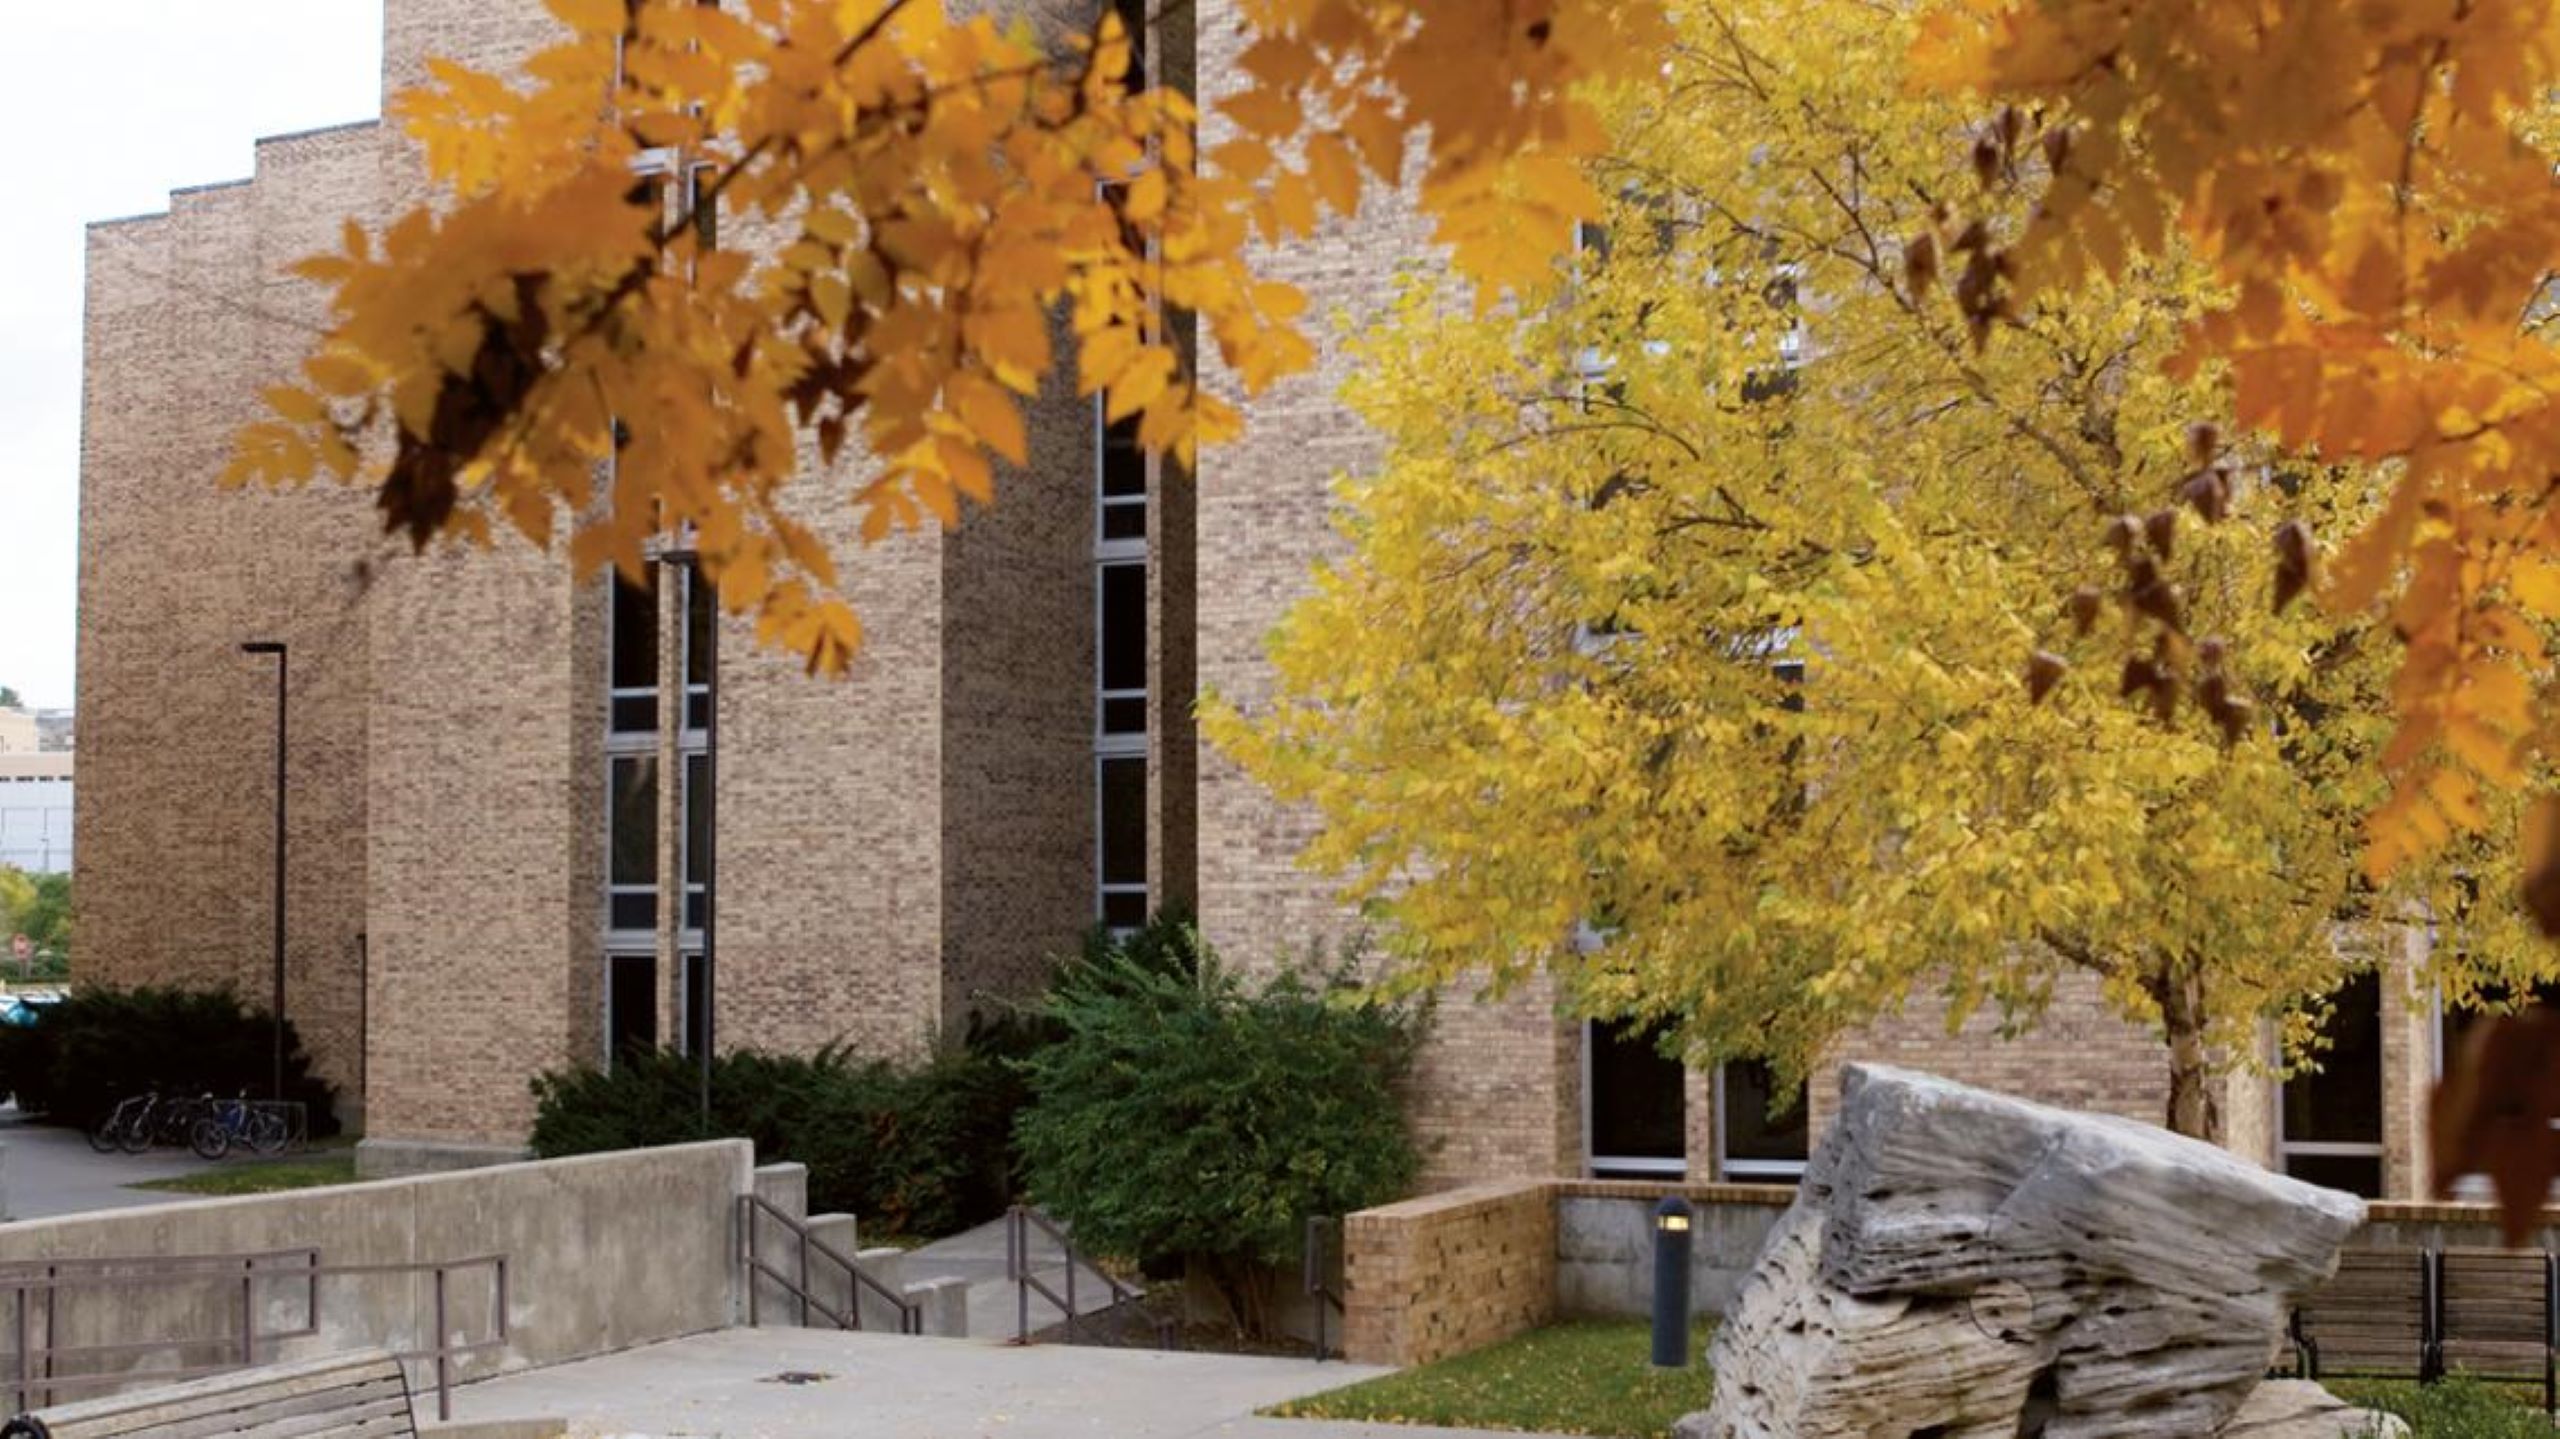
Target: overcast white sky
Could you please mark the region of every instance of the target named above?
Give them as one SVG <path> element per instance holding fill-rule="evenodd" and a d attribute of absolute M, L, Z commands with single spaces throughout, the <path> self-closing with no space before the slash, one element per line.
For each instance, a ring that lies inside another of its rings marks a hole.
<path fill-rule="evenodd" d="M 90 220 L 163 210 L 170 188 L 248 176 L 254 138 L 378 115 L 382 0 L 86 0 L 69 6 L 9 0 L 13 95 L 23 139 L 12 151 L 5 224 L 0 224 L 0 511 L 0 680 L 36 707 L 68 707 L 74 699 L 84 224 Z"/>

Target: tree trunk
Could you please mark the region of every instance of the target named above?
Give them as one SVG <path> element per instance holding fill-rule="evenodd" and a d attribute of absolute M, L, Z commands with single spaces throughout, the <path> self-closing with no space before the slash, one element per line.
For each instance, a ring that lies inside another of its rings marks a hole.
<path fill-rule="evenodd" d="M 2173 961 L 2148 987 L 2160 1010 L 2169 1052 L 2169 1089 L 2165 1125 L 2176 1133 L 2220 1144 L 2224 1136 L 2223 1116 L 2207 1045 L 2204 983 L 2200 965 L 2192 960 Z"/>

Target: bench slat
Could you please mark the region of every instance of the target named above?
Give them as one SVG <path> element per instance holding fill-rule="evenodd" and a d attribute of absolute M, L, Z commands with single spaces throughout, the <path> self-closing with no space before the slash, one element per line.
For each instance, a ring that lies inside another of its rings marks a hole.
<path fill-rule="evenodd" d="M 398 1361 L 379 1349 L 229 1372 L 191 1381 L 76 1402 L 38 1411 L 34 1415 L 56 1439 L 199 1439 L 216 1434 L 266 1434 L 273 1425 L 274 1439 L 322 1439 L 343 1429 L 348 1433 L 385 1434 L 412 1432 L 406 1377 Z"/>
<path fill-rule="evenodd" d="M 391 1436 L 411 1436 L 415 1434 L 413 1417 L 405 1397 L 394 1406 L 372 1405 L 366 1408 L 307 1416 L 279 1425 L 255 1424 L 231 1432 L 245 1439 L 387 1439 Z"/>
<path fill-rule="evenodd" d="M 290 1439 L 404 1439 L 415 1435 L 413 1423 L 407 1415 L 379 1417 L 295 1435 Z M 281 1439 L 262 1429 L 242 1431 L 242 1439 Z"/>
<path fill-rule="evenodd" d="M 348 1388 L 306 1392 L 271 1401 L 253 1403 L 148 1426 L 144 1431 L 153 1439 L 200 1439 L 204 1436 L 240 1432 L 293 1432 L 298 1421 L 306 1427 L 324 1427 L 332 1417 L 343 1414 L 352 1416 L 407 1411 L 409 1400 L 403 1385 L 386 1379 Z M 82 1427 L 69 1431 L 54 1427 L 55 1439 L 105 1439 L 139 1432 L 130 1428 L 107 1430 Z"/>

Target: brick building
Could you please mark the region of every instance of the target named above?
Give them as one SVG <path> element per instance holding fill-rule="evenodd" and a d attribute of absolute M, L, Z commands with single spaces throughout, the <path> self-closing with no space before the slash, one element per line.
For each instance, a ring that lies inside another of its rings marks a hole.
<path fill-rule="evenodd" d="M 653 590 L 572 577 L 564 559 L 513 545 L 466 557 L 385 552 L 367 495 L 336 490 L 224 495 L 210 481 L 264 382 L 287 373 L 322 317 L 317 293 L 280 273 L 353 216 L 379 221 L 423 197 L 423 173 L 403 136 L 372 122 L 261 141 L 253 180 L 175 191 L 168 213 L 96 224 L 90 234 L 82 516 L 79 862 L 83 966 L 100 980 L 267 983 L 273 670 L 243 642 L 286 645 L 290 709 L 288 994 L 318 1064 L 360 1107 L 372 1167 L 466 1160 L 519 1144 L 531 1114 L 527 1077 L 641 1040 L 690 1045 L 699 1034 L 712 616 L 671 564 Z M 1340 357 L 1254 403 L 1248 436 L 1173 483 L 1063 390 L 1034 407 L 1032 471 L 954 534 L 914 533 L 853 555 L 844 576 L 869 636 L 850 683 L 819 685 L 730 625 L 717 649 L 717 1040 L 798 1049 L 841 1037 L 868 1054 L 913 1053 L 998 994 L 1026 989 L 1086 925 L 1187 901 L 1226 953 L 1255 961 L 1339 940 L 1353 922 L 1293 860 L 1308 825 L 1197 740 L 1188 701 L 1204 686 L 1250 706 L 1267 688 L 1259 641 L 1330 544 L 1326 481 L 1369 444 L 1332 394 Z M 1781 1177 L 1801 1162 L 1806 1123 L 1770 1122 L 1758 1072 L 1680 1072 L 1640 1046 L 1566 1018 L 1535 988 L 1500 1003 L 1444 1002 L 1412 1101 L 1437 1182 L 1506 1172 Z M 2434 1023 L 2383 984 L 2320 1089 L 2233 1081 L 2237 1146 L 2362 1186 L 2412 1193 L 2421 1096 L 2438 1049 Z M 2066 989 L 2039 1035 L 2010 1044 L 1914 1010 L 1858 1050 L 2048 1098 L 2152 1117 L 2166 1086 L 2158 1044 L 2097 1014 L 2094 994 Z M 501 66 L 550 38 L 538 0 L 386 0 L 384 93 L 420 80 L 430 54 Z M 1266 258 L 1328 313 L 1382 301 L 1400 261 L 1425 254 L 1419 225 L 1391 208 Z M 1155 72 L 1215 102 L 1235 62 L 1234 0 L 1201 0 L 1149 37 Z M 1035 0 L 1058 19 L 1082 24 L 1096 0 Z M 811 462 L 809 514 L 844 493 Z"/>

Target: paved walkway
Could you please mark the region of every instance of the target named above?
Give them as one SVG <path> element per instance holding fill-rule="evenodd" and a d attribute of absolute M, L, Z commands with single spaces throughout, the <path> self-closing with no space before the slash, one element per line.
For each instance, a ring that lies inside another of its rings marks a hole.
<path fill-rule="evenodd" d="M 1006 1220 L 999 1218 L 908 1252 L 897 1261 L 897 1280 L 910 1285 L 939 1277 L 958 1277 L 968 1281 L 968 1335 L 973 1338 L 1010 1340 L 1021 1326 L 1021 1303 L 1016 1284 L 1006 1277 Z M 1033 1273 L 1054 1292 L 1066 1293 L 1066 1264 L 1058 1246 L 1035 1228 L 1032 1232 Z M 1078 1265 L 1075 1296 L 1078 1314 L 1094 1313 L 1111 1305 L 1109 1285 L 1090 1266 Z M 1029 1297 L 1029 1328 L 1036 1333 L 1062 1320 L 1063 1309 L 1035 1293 Z"/>
<path fill-rule="evenodd" d="M 455 1392 L 456 1420 L 566 1417 L 573 1439 L 631 1435 L 660 1439 L 1077 1439 L 1477 1439 L 1478 1432 L 1253 1417 L 1256 1409 L 1384 1373 L 1383 1369 L 1313 1361 L 1044 1345 L 1030 1347 L 825 1330 L 731 1329 L 470 1385 Z"/>
<path fill-rule="evenodd" d="M 197 1173 L 212 1166 L 183 1149 L 159 1148 L 142 1155 L 98 1154 L 76 1130 L 26 1123 L 11 1106 L 0 1108 L 0 1213 L 11 1219 L 27 1219 L 104 1209 L 173 1202 L 188 1196 L 126 1187 L 138 1182 Z"/>

